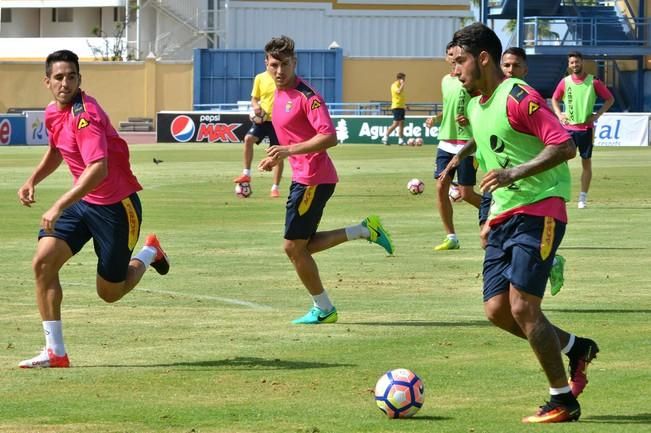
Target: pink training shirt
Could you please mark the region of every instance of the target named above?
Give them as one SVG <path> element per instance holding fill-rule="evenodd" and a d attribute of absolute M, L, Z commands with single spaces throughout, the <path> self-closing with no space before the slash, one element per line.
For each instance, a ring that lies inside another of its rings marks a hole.
<path fill-rule="evenodd" d="M 272 122 L 280 145 L 286 146 L 307 141 L 313 138 L 316 134 L 332 135 L 336 133 L 325 102 L 321 96 L 307 84 L 296 76 L 296 85 L 290 89 L 276 89 L 272 115 Z M 335 167 L 326 150 L 322 151 L 296 155 L 288 157 L 293 173 L 292 180 L 305 185 L 334 184 L 339 181 Z"/>
<path fill-rule="evenodd" d="M 528 93 L 520 103 L 511 97 L 507 98 L 507 117 L 512 128 L 522 133 L 535 136 L 543 142 L 545 146 L 559 145 L 571 139 L 570 135 L 560 123 L 558 119 L 549 108 L 544 98 L 534 89 L 528 86 L 522 86 Z M 512 216 L 518 214 L 524 214 L 536 216 L 549 216 L 566 224 L 568 220 L 564 199 L 560 197 L 551 197 L 532 204 L 512 209 L 489 221 L 490 226 L 495 226 L 507 220 Z"/>
<path fill-rule="evenodd" d="M 603 100 L 607 100 L 613 98 L 612 94 L 605 84 L 600 80 L 594 76 L 593 81 L 593 86 L 598 97 L 602 98 Z M 565 91 L 565 79 L 562 79 L 557 86 L 552 96 L 553 99 L 557 101 L 562 101 Z M 566 130 L 579 131 L 584 131 L 594 127 L 591 123 L 583 123 L 585 124 L 565 125 Z M 574 83 L 579 84 L 583 82 L 587 76 L 587 74 L 582 77 L 572 74 L 571 78 Z"/>
<path fill-rule="evenodd" d="M 107 115 L 99 105 L 95 99 L 80 91 L 68 107 L 62 110 L 58 109 L 55 103 L 51 103 L 45 110 L 45 123 L 49 136 L 50 146 L 58 150 L 69 168 L 75 184 L 88 165 L 101 159 L 108 158 L 108 175 L 97 187 L 82 199 L 89 203 L 103 205 L 115 204 L 142 188 L 131 171 L 129 159 L 129 152 L 127 144 L 118 134 L 111 124 Z"/>

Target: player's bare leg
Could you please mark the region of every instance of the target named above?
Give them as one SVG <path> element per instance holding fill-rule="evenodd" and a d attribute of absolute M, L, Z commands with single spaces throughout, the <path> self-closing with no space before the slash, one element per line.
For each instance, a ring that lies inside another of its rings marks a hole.
<path fill-rule="evenodd" d="M 284 162 L 282 159 L 273 169 L 273 184 L 271 188 L 270 195 L 273 198 L 279 198 L 280 196 L 279 186 L 281 181 L 284 167 Z"/>
<path fill-rule="evenodd" d="M 308 248 L 309 240 L 289 240 L 285 239 L 284 248 L 286 253 L 293 265 L 301 281 L 312 297 L 314 305 L 307 314 L 293 321 L 294 324 L 312 324 L 333 323 L 337 321 L 337 313 L 336 309 L 332 304 L 322 284 L 317 266 Z"/>
<path fill-rule="evenodd" d="M 326 250 L 349 240 L 344 229 L 337 229 L 335 230 L 317 232 L 309 241 L 307 245 L 308 252 L 311 254 Z"/>
<path fill-rule="evenodd" d="M 54 237 L 44 237 L 39 240 L 36 253 L 33 259 L 32 265 L 35 277 L 36 287 L 36 299 L 40 314 L 43 321 L 61 320 L 61 306 L 63 294 L 61 285 L 59 279 L 59 271 L 66 262 L 72 257 L 72 253 L 67 243 L 64 241 Z"/>
<path fill-rule="evenodd" d="M 63 341 L 61 318 L 61 307 L 63 295 L 59 277 L 59 270 L 73 255 L 68 245 L 65 241 L 52 237 L 43 237 L 39 241 L 32 265 L 35 277 L 36 289 L 36 300 L 42 320 L 46 343 L 44 349 L 35 357 L 20 362 L 19 367 L 24 368 L 66 368 L 70 365 Z"/>
<path fill-rule="evenodd" d="M 592 176 L 592 166 L 591 159 L 581 159 L 582 163 L 581 186 L 581 190 L 579 195 L 578 206 L 581 210 L 587 206 L 587 195 L 590 187 Z"/>
<path fill-rule="evenodd" d="M 98 274 L 96 280 L 97 293 L 105 302 L 112 303 L 117 301 L 132 290 L 139 282 L 149 266 L 151 265 L 159 274 L 164 275 L 169 272 L 170 264 L 169 258 L 161 246 L 156 234 L 151 234 L 146 237 L 145 243 L 141 250 L 129 261 L 126 278 L 123 282 L 109 282 Z"/>
<path fill-rule="evenodd" d="M 462 200 L 470 204 L 476 208 L 479 209 L 481 201 L 481 195 L 475 191 L 473 186 L 459 185 L 458 188 L 461 194 L 461 200 Z"/>
<path fill-rule="evenodd" d="M 449 191 L 451 183 L 451 177 L 446 176 L 437 180 L 436 188 L 437 190 L 437 205 L 440 217 L 446 234 L 454 234 L 455 230 L 453 220 L 453 208 L 449 198 Z"/>
<path fill-rule="evenodd" d="M 439 178 L 436 185 L 437 191 L 437 206 L 444 229 L 446 233 L 446 237 L 442 243 L 434 247 L 435 251 L 453 250 L 459 248 L 460 246 L 458 239 L 456 235 L 453 220 L 453 207 L 449 197 L 449 192 L 452 179 L 449 175 L 443 178 Z"/>
<path fill-rule="evenodd" d="M 234 182 L 236 183 L 251 182 L 251 166 L 254 152 L 253 148 L 255 143 L 257 139 L 254 135 L 248 134 L 244 138 L 243 161 L 243 170 L 242 174 L 234 179 Z"/>

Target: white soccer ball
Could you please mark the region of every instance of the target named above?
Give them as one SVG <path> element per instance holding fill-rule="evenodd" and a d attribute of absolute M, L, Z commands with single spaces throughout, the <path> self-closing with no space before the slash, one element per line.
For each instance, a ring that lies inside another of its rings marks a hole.
<path fill-rule="evenodd" d="M 424 402 L 424 387 L 420 378 L 414 373 L 407 369 L 396 369 L 386 373 L 380 377 L 375 386 L 375 400 L 378 408 L 390 418 L 407 418 L 413 416 L 422 406 Z"/>
<path fill-rule="evenodd" d="M 246 182 L 242 182 L 244 183 L 236 183 L 235 188 L 235 193 L 237 197 L 244 198 L 248 198 L 252 193 L 252 189 L 250 183 Z"/>
<path fill-rule="evenodd" d="M 423 193 L 425 186 L 424 182 L 416 178 L 414 178 L 409 181 L 407 185 L 407 189 L 411 194 L 416 195 Z"/>
<path fill-rule="evenodd" d="M 415 146 L 422 146 L 423 144 L 423 139 L 419 137 L 415 139 Z"/>
<path fill-rule="evenodd" d="M 407 145 L 410 146 L 414 146 L 416 140 L 412 137 L 407 140 Z"/>
<path fill-rule="evenodd" d="M 449 197 L 452 202 L 457 202 L 461 200 L 462 198 L 461 192 L 459 188 L 458 184 L 457 184 L 453 182 L 450 186 L 449 191 Z"/>

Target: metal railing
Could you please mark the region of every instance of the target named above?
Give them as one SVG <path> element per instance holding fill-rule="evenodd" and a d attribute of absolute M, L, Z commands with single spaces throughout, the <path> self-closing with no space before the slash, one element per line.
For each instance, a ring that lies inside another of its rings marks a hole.
<path fill-rule="evenodd" d="M 651 22 L 651 18 L 639 18 L 621 17 L 615 18 L 593 17 L 567 17 L 526 17 L 525 22 L 525 37 L 524 42 L 525 46 L 557 45 L 566 46 L 594 46 L 601 45 L 634 46 L 650 46 L 646 36 Z M 614 33 L 620 29 L 624 38 L 613 38 L 605 32 L 609 29 Z M 634 32 L 628 31 L 629 27 L 636 30 Z M 557 32 L 549 32 L 549 29 L 555 29 Z M 546 29 L 542 33 L 540 29 Z"/>
<path fill-rule="evenodd" d="M 364 116 L 387 115 L 391 115 L 391 104 L 386 101 L 373 101 L 369 102 L 341 103 L 327 103 L 330 115 L 355 115 Z M 199 111 L 221 111 L 250 112 L 250 106 L 247 100 L 236 103 L 204 104 L 194 104 L 193 109 Z M 407 114 L 433 115 L 439 113 L 442 109 L 442 103 L 416 103 L 408 104 L 407 110 Z"/>

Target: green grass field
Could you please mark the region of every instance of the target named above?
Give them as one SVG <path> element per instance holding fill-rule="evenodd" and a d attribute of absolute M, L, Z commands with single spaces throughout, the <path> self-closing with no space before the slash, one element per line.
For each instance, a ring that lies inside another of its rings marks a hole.
<path fill-rule="evenodd" d="M 307 310 L 311 302 L 281 248 L 285 201 L 268 198 L 271 175 L 254 173 L 252 198 L 236 199 L 231 180 L 242 169 L 240 145 L 198 145 L 145 145 L 132 147 L 132 167 L 145 188 L 141 194 L 144 209 L 143 234 L 156 231 L 173 262 L 171 273 L 163 278 L 150 270 L 136 290 L 116 304 L 106 305 L 95 295 L 95 256 L 90 244 L 62 270 L 64 335 L 74 369 L 19 370 L 16 363 L 35 354 L 44 345 L 41 324 L 35 304 L 31 263 L 40 216 L 72 182 L 64 166 L 37 189 L 37 204 L 31 209 L 20 207 L 15 193 L 37 164 L 44 149 L 37 147 L 1 147 L 0 161 L 0 432 L 230 433 L 485 432 L 504 433 L 530 431 L 628 433 L 651 432 L 651 267 L 649 263 L 649 217 L 651 213 L 651 148 L 597 148 L 594 157 L 595 174 L 588 209 L 579 211 L 574 201 L 569 204 L 570 223 L 560 251 L 567 258 L 565 287 L 558 296 L 544 299 L 546 314 L 559 327 L 596 339 L 602 350 L 590 369 L 590 384 L 581 398 L 583 415 L 579 423 L 550 426 L 524 426 L 519 422 L 547 398 L 547 383 L 527 343 L 492 327 L 484 317 L 481 299 L 481 250 L 479 246 L 476 211 L 466 204 L 454 205 L 461 250 L 435 253 L 431 248 L 445 237 L 435 207 L 435 186 L 431 178 L 435 147 L 412 148 L 346 144 L 330 150 L 342 179 L 320 225 L 325 230 L 356 223 L 371 212 L 381 215 L 396 244 L 396 256 L 387 258 L 380 247 L 356 240 L 316 255 L 323 280 L 341 315 L 337 325 L 296 327 L 289 321 Z M 425 382 L 426 400 L 423 409 L 412 420 L 388 420 L 379 412 L 369 391 L 383 372 L 398 366 L 413 369 Z M 426 180 L 424 195 L 411 197 L 404 186 L 412 176 Z M 571 161 L 576 197 L 580 160 Z M 289 170 L 281 188 L 288 191 Z M 153 165 L 153 156 L 165 162 Z"/>

